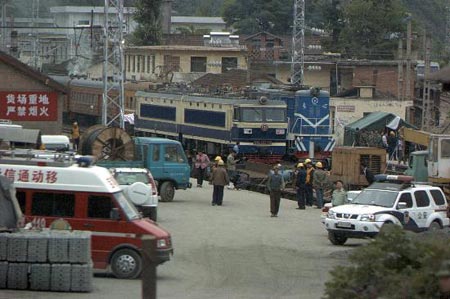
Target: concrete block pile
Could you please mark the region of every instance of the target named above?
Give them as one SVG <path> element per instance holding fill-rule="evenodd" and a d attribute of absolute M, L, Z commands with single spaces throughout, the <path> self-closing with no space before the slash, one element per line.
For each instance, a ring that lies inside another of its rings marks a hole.
<path fill-rule="evenodd" d="M 46 291 L 85 292 L 90 292 L 92 288 L 93 266 L 91 259 L 91 233 L 84 231 L 22 231 L 15 233 L 0 233 L 0 289 L 26 289 Z"/>

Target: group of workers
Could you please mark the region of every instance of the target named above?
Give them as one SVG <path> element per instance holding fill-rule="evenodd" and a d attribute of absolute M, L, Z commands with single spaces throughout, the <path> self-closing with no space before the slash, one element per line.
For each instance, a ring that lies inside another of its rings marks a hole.
<path fill-rule="evenodd" d="M 324 169 L 322 162 L 313 163 L 310 159 L 305 159 L 304 161 L 297 164 L 294 172 L 293 181 L 293 186 L 296 191 L 296 195 L 298 207 L 296 208 L 303 210 L 308 206 L 313 207 L 314 199 L 313 193 L 315 192 L 316 198 L 315 204 L 318 209 L 322 208 L 324 204 L 324 193 L 329 189 L 330 185 L 329 172 Z M 271 217 L 277 217 L 279 209 L 281 194 L 285 187 L 285 182 L 283 177 L 280 173 L 280 165 L 275 165 L 268 177 L 267 188 L 270 194 L 270 207 Z M 334 189 L 332 193 L 332 200 L 333 206 L 341 205 L 347 203 L 347 195 L 342 181 L 338 180 L 334 184 Z"/>
<path fill-rule="evenodd" d="M 225 163 L 221 156 L 217 156 L 212 163 L 207 155 L 202 151 L 198 151 L 194 163 L 195 175 L 197 179 L 197 187 L 201 188 L 206 177 L 210 182 L 213 186 L 212 206 L 221 206 L 223 202 L 224 189 L 226 185 L 230 188 L 237 189 L 235 185 L 237 179 L 236 164 L 240 161 L 236 158 L 237 152 L 233 149 L 228 155 Z M 209 174 L 206 173 L 210 170 Z"/>

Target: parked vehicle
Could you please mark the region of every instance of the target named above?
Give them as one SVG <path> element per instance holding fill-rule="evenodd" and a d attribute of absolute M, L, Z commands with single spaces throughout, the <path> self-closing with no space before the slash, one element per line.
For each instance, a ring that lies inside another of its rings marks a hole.
<path fill-rule="evenodd" d="M 70 149 L 70 142 L 69 137 L 68 137 L 64 135 L 42 135 L 41 138 L 41 149 L 48 150 L 58 151 L 60 152 L 65 151 L 69 151 Z"/>
<path fill-rule="evenodd" d="M 416 232 L 439 229 L 449 226 L 450 210 L 444 194 L 440 188 L 427 185 L 414 185 L 412 177 L 383 175 L 379 180 L 365 189 L 349 204 L 335 207 L 330 209 L 325 220 L 325 224 L 330 242 L 335 245 L 342 245 L 350 238 L 375 237 L 385 224 L 394 224 Z"/>
<path fill-rule="evenodd" d="M 158 194 L 156 184 L 150 171 L 145 168 L 111 168 L 110 171 L 124 192 L 142 214 L 144 217 L 148 217 L 154 221 L 157 221 Z"/>
<path fill-rule="evenodd" d="M 147 217 L 143 219 L 107 169 L 96 166 L 91 166 L 91 159 L 86 157 L 79 157 L 76 164 L 64 160 L 53 161 L 46 159 L 10 158 L 0 157 L 0 172 L 12 181 L 17 191 L 16 196 L 27 221 L 31 221 L 35 218 L 43 218 L 48 227 L 55 220 L 62 218 L 68 222 L 74 230 L 87 230 L 92 232 L 92 258 L 95 268 L 105 269 L 110 265 L 113 274 L 119 278 L 134 278 L 139 276 L 143 268 L 141 255 L 142 245 L 141 236 L 150 235 L 154 236 L 157 241 L 156 253 L 159 264 L 169 260 L 173 250 L 170 234 Z"/>
<path fill-rule="evenodd" d="M 158 185 L 158 192 L 161 197 L 161 201 L 172 201 L 174 197 L 176 189 L 186 189 L 192 187 L 189 181 L 190 175 L 190 167 L 180 142 L 173 140 L 163 138 L 145 137 L 136 137 L 133 139 L 135 152 L 133 161 L 106 160 L 98 161 L 97 165 L 109 168 L 131 167 L 134 168 L 146 168 L 150 170 Z"/>

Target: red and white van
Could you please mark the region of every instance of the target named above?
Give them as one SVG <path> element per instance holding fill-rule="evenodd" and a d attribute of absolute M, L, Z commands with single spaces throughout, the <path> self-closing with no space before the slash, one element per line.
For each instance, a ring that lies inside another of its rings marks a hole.
<path fill-rule="evenodd" d="M 110 264 L 112 273 L 119 278 L 134 278 L 140 275 L 142 269 L 141 244 L 141 237 L 147 235 L 156 236 L 158 264 L 169 260 L 173 250 L 170 234 L 148 218 L 142 218 L 134 206 L 124 194 L 116 181 L 108 170 L 102 167 L 90 166 L 89 162 L 78 163 L 58 162 L 47 160 L 4 159 L 0 157 L 0 172 L 12 181 L 16 189 L 16 195 L 27 222 L 37 218 L 44 218 L 48 227 L 54 220 L 62 218 L 66 220 L 74 230 L 87 230 L 92 232 L 92 257 L 95 268 L 106 269 Z"/>

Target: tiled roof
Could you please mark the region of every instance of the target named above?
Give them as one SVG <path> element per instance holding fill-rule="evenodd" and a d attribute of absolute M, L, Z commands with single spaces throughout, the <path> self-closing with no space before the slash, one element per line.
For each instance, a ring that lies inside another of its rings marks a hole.
<path fill-rule="evenodd" d="M 39 81 L 43 84 L 62 93 L 66 93 L 67 91 L 66 87 L 51 78 L 36 70 L 23 63 L 14 57 L 9 55 L 4 52 L 0 51 L 0 62 L 8 65 L 15 69 L 16 69 L 20 72 L 22 72 L 25 76 L 30 77 L 37 81 Z"/>

